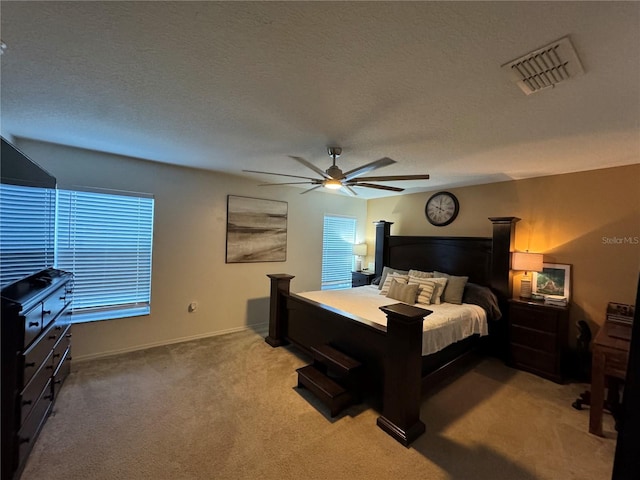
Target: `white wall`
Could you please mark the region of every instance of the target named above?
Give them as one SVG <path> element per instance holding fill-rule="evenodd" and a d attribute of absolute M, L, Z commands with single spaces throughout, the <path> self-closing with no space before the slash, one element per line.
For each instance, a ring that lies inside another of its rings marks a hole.
<path fill-rule="evenodd" d="M 259 188 L 253 180 L 201 170 L 184 168 L 17 138 L 16 146 L 57 178 L 60 187 L 87 186 L 150 193 L 155 197 L 152 291 L 151 315 L 75 325 L 73 343 L 74 359 L 82 359 L 248 328 L 264 328 L 268 318 L 269 273 L 289 273 L 296 276 L 292 283 L 292 291 L 316 290 L 320 288 L 323 216 L 328 213 L 355 216 L 358 222 L 358 239 L 365 239 L 366 201 L 339 195 L 313 192 L 300 196 L 301 189 L 281 187 Z M 226 201 L 229 194 L 284 201 L 288 202 L 287 262 L 225 264 L 226 224 Z M 187 307 L 191 301 L 198 301 L 197 312 L 189 313 Z"/>

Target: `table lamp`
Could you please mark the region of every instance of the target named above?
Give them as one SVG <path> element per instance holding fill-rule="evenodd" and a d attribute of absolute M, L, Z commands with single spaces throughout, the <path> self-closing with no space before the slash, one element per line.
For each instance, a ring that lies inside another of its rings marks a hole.
<path fill-rule="evenodd" d="M 543 254 L 525 252 L 514 252 L 512 255 L 512 270 L 524 271 L 524 274 L 521 280 L 520 291 L 520 297 L 525 298 L 531 298 L 532 292 L 532 287 L 531 278 L 528 274 L 531 272 L 540 272 L 543 268 Z"/>
<path fill-rule="evenodd" d="M 352 253 L 356 256 L 355 269 L 358 272 L 362 270 L 362 259 L 367 253 L 367 243 L 361 243 L 359 244 L 353 244 L 353 248 Z"/>

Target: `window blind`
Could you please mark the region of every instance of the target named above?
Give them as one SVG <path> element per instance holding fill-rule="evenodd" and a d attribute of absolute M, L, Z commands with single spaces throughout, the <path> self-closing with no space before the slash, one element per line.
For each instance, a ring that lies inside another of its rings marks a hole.
<path fill-rule="evenodd" d="M 54 262 L 54 234 L 55 208 L 55 190 L 49 188 L 29 187 L 6 184 L 0 184 L 0 231 L 2 239 L 0 243 L 0 286 L 3 287 L 26 276 L 52 266 Z"/>
<path fill-rule="evenodd" d="M 356 225 L 356 218 L 326 215 L 324 218 L 323 240 L 322 272 L 321 289 L 324 290 L 351 288 L 351 276 L 353 261 L 352 245 L 355 243 Z"/>
<path fill-rule="evenodd" d="M 91 192 L 63 190 L 57 191 L 56 267 L 74 273 L 74 286 L 73 315 L 74 321 L 86 321 L 135 315 L 149 313 L 150 308 L 153 219 L 154 202 L 152 198 Z"/>

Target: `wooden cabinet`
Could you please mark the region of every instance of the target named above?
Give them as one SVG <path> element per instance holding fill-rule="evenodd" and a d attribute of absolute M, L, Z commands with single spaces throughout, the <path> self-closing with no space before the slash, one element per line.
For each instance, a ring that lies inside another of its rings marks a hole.
<path fill-rule="evenodd" d="M 569 307 L 559 307 L 546 305 L 540 302 L 531 302 L 513 299 L 510 301 L 509 316 L 509 360 L 511 365 L 517 368 L 531 372 L 559 383 L 563 382 L 563 358 L 567 352 L 568 320 Z"/>
<path fill-rule="evenodd" d="M 366 285 L 370 285 L 372 281 L 375 276 L 375 273 L 371 272 L 359 271 L 361 272 L 352 272 L 352 287 L 362 286 Z"/>
<path fill-rule="evenodd" d="M 48 269 L 13 283 L 2 289 L 1 345 L 2 349 L 2 419 L 1 423 L 2 449 L 2 480 L 10 480 L 18 478 L 41 429 L 53 407 L 53 403 L 63 382 L 70 370 L 70 337 L 70 307 L 72 299 L 72 274 L 58 270 Z"/>

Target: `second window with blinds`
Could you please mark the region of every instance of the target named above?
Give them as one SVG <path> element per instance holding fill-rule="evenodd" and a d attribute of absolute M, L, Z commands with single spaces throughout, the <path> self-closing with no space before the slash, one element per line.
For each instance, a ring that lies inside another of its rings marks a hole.
<path fill-rule="evenodd" d="M 332 215 L 325 215 L 324 219 L 323 238 L 322 272 L 321 289 L 326 290 L 351 288 L 352 284 L 353 252 L 353 246 L 356 236 L 356 218 Z"/>

